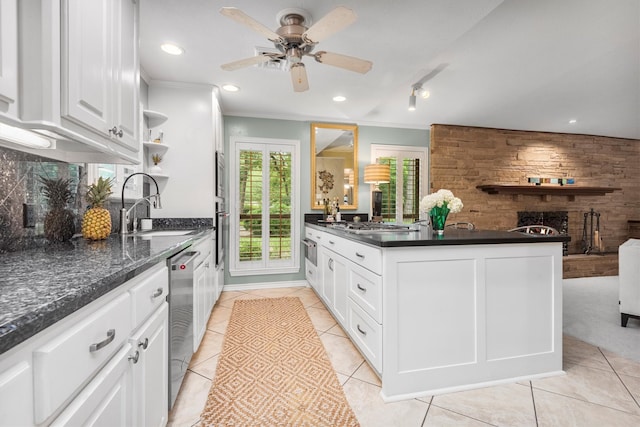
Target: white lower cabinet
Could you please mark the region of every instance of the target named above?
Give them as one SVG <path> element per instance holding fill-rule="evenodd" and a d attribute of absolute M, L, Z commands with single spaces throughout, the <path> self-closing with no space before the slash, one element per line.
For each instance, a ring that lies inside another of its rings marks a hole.
<path fill-rule="evenodd" d="M 361 308 L 353 299 L 348 299 L 348 315 L 347 332 L 357 346 L 378 374 L 382 372 L 382 325 L 378 323 Z"/>
<path fill-rule="evenodd" d="M 349 335 L 355 345 L 378 373 L 382 372 L 382 296 L 381 257 L 380 250 L 326 233 L 316 232 L 315 236 L 321 244 L 319 246 L 319 264 L 318 269 L 319 285 L 314 288 L 340 325 Z M 369 267 L 374 268 L 375 272 L 368 269 Z"/>
<path fill-rule="evenodd" d="M 207 300 L 206 296 L 207 286 L 207 270 L 203 262 L 194 269 L 194 291 L 193 295 L 194 329 L 194 346 L 193 351 L 196 352 L 204 335 L 206 328 L 208 316 L 206 309 L 206 304 Z"/>
<path fill-rule="evenodd" d="M 131 415 L 133 398 L 132 379 L 130 364 L 131 353 L 134 348 L 128 343 L 123 347 L 55 420 L 51 425 L 56 426 L 121 426 L 132 425 Z"/>
<path fill-rule="evenodd" d="M 347 287 L 348 273 L 348 260 L 334 252 L 325 248 L 321 248 L 323 262 L 322 267 L 322 289 L 326 299 L 325 301 L 341 324 L 346 323 L 348 286 Z"/>
<path fill-rule="evenodd" d="M 0 372 L 0 392 L 1 424 L 9 426 L 26 426 L 32 424 L 32 404 L 28 399 L 25 403 L 25 396 L 33 396 L 32 379 L 32 371 L 30 363 L 26 360 L 22 360 L 6 368 Z"/>
<path fill-rule="evenodd" d="M 205 260 L 204 264 L 206 271 L 206 305 L 207 321 L 210 313 L 214 306 L 218 296 L 217 287 L 217 279 L 215 269 L 214 255 L 213 250 Z"/>
<path fill-rule="evenodd" d="M 37 423 L 43 422 L 50 416 L 89 378 L 109 360 L 127 338 L 132 330 L 131 317 L 131 301 L 129 293 L 125 292 L 84 318 L 53 339 L 33 351 L 35 418 Z"/>
<path fill-rule="evenodd" d="M 168 368 L 168 305 L 165 301 L 160 307 L 129 341 L 132 347 L 132 356 L 133 391 L 134 407 L 132 425 L 138 426 L 157 427 L 166 425 L 168 418 L 168 376 L 161 374 Z"/>
<path fill-rule="evenodd" d="M 191 250 L 199 253 L 194 263 L 195 267 L 194 272 L 193 315 L 194 315 L 194 345 L 193 352 L 197 351 L 206 331 L 207 323 L 213 307 L 217 299 L 217 292 L 216 283 L 218 279 L 214 267 L 214 254 L 213 245 L 214 241 L 209 237 L 204 237 L 196 242 L 192 247 Z"/>
<path fill-rule="evenodd" d="M 165 426 L 168 418 L 168 306 L 165 297 L 168 291 L 168 269 L 163 261 L 7 352 L 0 357 L 0 425 L 31 426 L 76 426 Z"/>
<path fill-rule="evenodd" d="M 305 259 L 305 277 L 308 282 L 313 289 L 318 292 L 320 283 L 318 275 L 318 271 L 317 266 L 307 259 Z"/>

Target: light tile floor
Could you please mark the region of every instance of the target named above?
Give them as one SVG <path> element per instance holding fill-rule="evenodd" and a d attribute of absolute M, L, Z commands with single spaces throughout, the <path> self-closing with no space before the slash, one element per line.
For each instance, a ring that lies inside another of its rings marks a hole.
<path fill-rule="evenodd" d="M 385 404 L 380 397 L 380 382 L 310 287 L 253 290 L 244 292 L 234 291 L 223 292 L 210 317 L 204 339 L 189 368 L 169 420 L 169 426 L 190 426 L 197 425 L 215 374 L 215 370 L 234 300 L 270 297 L 297 296 L 305 306 L 332 363 L 350 404 L 363 427 L 418 426 L 594 426 L 640 426 L 640 363 L 624 359 L 614 354 L 568 336 L 564 336 L 564 368 L 566 375 Z"/>

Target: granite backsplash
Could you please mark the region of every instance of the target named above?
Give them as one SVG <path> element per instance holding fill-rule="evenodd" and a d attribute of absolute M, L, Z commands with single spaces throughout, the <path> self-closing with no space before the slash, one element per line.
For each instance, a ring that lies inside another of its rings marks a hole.
<path fill-rule="evenodd" d="M 74 164 L 57 161 L 27 153 L 0 147 L 0 253 L 12 252 L 50 244 L 44 237 L 44 219 L 48 211 L 48 206 L 41 190 L 42 186 L 37 177 L 60 178 L 69 179 L 73 196 L 68 205 L 75 217 L 76 233 L 81 233 L 82 216 L 88 205 L 84 197 L 87 187 L 87 164 Z M 104 206 L 110 211 L 112 220 L 112 234 L 119 231 L 119 217 L 120 203 L 115 199 Z M 136 218 L 149 217 L 149 208 L 145 203 L 136 207 Z M 23 219 L 24 205 L 31 205 L 34 219 L 27 225 Z M 145 194 L 148 194 L 148 185 L 145 185 Z M 131 206 L 131 202 L 124 205 Z"/>

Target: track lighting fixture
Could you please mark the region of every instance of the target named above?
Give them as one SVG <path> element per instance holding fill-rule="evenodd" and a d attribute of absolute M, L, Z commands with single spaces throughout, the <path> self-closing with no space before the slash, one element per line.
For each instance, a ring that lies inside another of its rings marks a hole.
<path fill-rule="evenodd" d="M 411 94 L 409 101 L 409 111 L 414 111 L 416 108 L 416 96 L 420 96 L 421 98 L 426 99 L 430 97 L 430 92 L 424 88 L 421 84 L 416 84 L 412 86 Z"/>
<path fill-rule="evenodd" d="M 416 100 L 415 89 L 412 89 L 409 101 L 409 105 L 408 110 L 410 111 L 414 111 L 416 108 Z"/>

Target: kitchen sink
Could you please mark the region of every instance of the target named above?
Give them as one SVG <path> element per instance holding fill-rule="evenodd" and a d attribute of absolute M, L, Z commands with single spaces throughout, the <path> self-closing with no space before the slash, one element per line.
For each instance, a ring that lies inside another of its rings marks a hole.
<path fill-rule="evenodd" d="M 135 235 L 145 237 L 176 236 L 180 236 L 190 234 L 196 230 L 190 229 L 184 230 L 154 230 L 138 232 L 130 235 Z"/>

